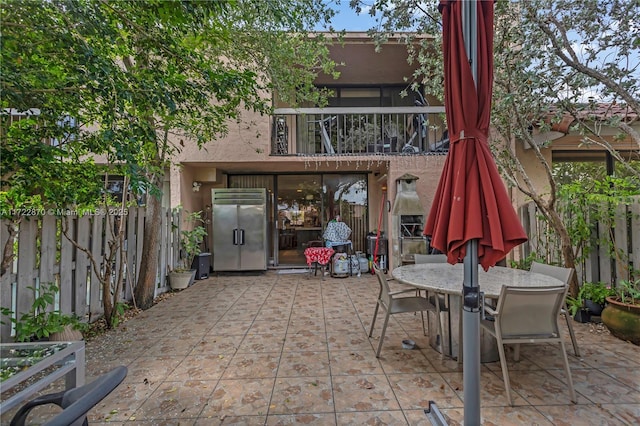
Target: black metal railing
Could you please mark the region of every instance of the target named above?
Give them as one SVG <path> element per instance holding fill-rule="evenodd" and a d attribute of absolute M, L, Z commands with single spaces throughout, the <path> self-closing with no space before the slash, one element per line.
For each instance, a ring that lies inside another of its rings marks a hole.
<path fill-rule="evenodd" d="M 449 143 L 446 130 L 443 125 L 444 107 L 393 107 L 391 108 L 330 108 L 278 109 L 273 117 L 272 148 L 271 155 L 364 155 L 380 153 L 391 154 L 423 154 L 447 152 Z"/>

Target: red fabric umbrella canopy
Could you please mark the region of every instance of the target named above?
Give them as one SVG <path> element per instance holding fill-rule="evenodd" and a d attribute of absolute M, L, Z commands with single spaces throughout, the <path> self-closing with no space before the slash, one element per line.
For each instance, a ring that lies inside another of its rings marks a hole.
<path fill-rule="evenodd" d="M 458 263 L 465 257 L 467 240 L 478 239 L 478 261 L 485 270 L 505 257 L 512 248 L 526 241 L 527 237 L 512 206 L 488 145 L 493 74 L 493 1 L 479 1 L 477 9 L 477 81 L 475 85 L 470 63 L 465 48 L 462 26 L 461 1 L 441 0 L 440 6 L 443 17 L 443 40 L 445 91 L 445 105 L 450 141 L 450 148 L 423 234 L 432 236 L 431 245 L 447 255 L 449 263 Z"/>

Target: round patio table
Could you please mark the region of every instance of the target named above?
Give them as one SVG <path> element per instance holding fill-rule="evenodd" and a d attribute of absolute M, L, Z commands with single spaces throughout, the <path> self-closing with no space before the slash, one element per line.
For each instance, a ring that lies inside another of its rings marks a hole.
<path fill-rule="evenodd" d="M 439 351 L 455 358 L 460 350 L 461 329 L 460 312 L 464 275 L 463 264 L 452 265 L 447 263 L 427 263 L 421 264 L 404 265 L 393 269 L 392 276 L 399 282 L 437 294 L 444 294 L 448 309 L 442 315 L 447 317 L 441 318 L 444 336 L 437 336 L 438 331 L 429 326 L 429 337 L 430 345 Z M 479 287 L 485 298 L 498 299 L 503 286 L 529 287 L 556 286 L 564 284 L 559 280 L 543 274 L 518 269 L 495 266 L 486 271 L 479 267 L 478 274 Z M 481 362 L 493 362 L 499 359 L 495 338 L 481 330 Z M 448 352 L 443 348 L 445 340 L 448 344 Z M 430 316 L 436 314 L 429 312 Z"/>

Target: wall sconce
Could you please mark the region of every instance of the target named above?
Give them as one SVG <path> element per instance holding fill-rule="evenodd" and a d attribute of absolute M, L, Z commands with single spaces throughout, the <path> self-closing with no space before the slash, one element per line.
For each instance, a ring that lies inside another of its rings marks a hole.
<path fill-rule="evenodd" d="M 200 188 L 202 185 L 202 183 L 195 181 L 194 181 L 192 185 L 192 191 L 195 192 L 199 192 Z"/>

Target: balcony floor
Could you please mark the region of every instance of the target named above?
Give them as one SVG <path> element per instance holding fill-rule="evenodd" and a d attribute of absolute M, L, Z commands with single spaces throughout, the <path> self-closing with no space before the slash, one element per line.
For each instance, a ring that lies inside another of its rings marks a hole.
<path fill-rule="evenodd" d="M 423 411 L 429 400 L 435 400 L 450 424 L 461 424 L 463 417 L 462 367 L 454 360 L 440 358 L 422 335 L 420 317 L 411 314 L 395 315 L 390 322 L 380 360 L 374 356 L 381 326 L 370 340 L 367 336 L 378 290 L 375 276 L 336 278 L 269 272 L 252 274 L 224 274 L 200 281 L 126 322 L 120 328 L 87 342 L 87 381 L 117 365 L 127 365 L 130 373 L 122 384 L 90 413 L 90 425 L 201 425 L 224 424 L 261 425 L 291 424 L 336 425 L 378 424 L 401 425 L 430 425 Z M 520 363 L 509 362 L 516 406 L 510 408 L 506 400 L 499 362 L 481 365 L 482 423 L 505 425 L 583 425 L 592 424 L 621 425 L 640 424 L 640 348 L 610 336 L 602 326 L 574 323 L 583 357 L 569 356 L 579 404 L 572 404 L 565 386 L 560 357 L 551 345 L 522 346 Z M 418 342 L 415 350 L 402 350 L 401 341 L 408 337 Z M 11 412 L 3 414 L 2 424 L 7 424 Z"/>

